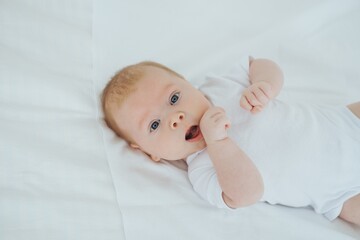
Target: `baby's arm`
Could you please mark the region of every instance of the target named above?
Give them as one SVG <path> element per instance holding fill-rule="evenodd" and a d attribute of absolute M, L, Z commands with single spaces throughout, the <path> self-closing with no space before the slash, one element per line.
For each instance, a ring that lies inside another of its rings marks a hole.
<path fill-rule="evenodd" d="M 264 189 L 262 178 L 257 168 L 249 158 L 236 144 L 233 140 L 227 137 L 226 129 L 230 127 L 230 122 L 226 116 L 225 111 L 218 107 L 211 107 L 204 115 L 201 120 L 200 125 L 201 130 L 207 145 L 207 150 L 216 171 L 219 183 L 223 192 L 223 198 L 226 204 L 230 207 L 235 208 L 247 206 L 256 203 L 262 197 Z"/>
<path fill-rule="evenodd" d="M 251 58 L 249 65 L 249 78 L 251 85 L 246 89 L 241 97 L 240 101 L 240 105 L 245 109 L 250 111 L 254 113 L 261 111 L 267 103 L 278 95 L 283 85 L 283 75 L 282 71 L 278 65 L 274 62 L 270 60 L 264 59 L 255 59 Z"/>

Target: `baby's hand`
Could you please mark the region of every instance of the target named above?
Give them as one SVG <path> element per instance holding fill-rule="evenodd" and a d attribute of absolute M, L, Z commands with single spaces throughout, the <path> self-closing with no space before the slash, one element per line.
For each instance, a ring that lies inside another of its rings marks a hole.
<path fill-rule="evenodd" d="M 250 111 L 252 113 L 257 113 L 263 110 L 263 109 L 270 99 L 272 99 L 274 94 L 273 93 L 271 85 L 267 82 L 263 81 L 260 81 L 253 84 L 246 89 L 241 97 L 240 102 L 240 106 L 245 109 Z"/>
<path fill-rule="evenodd" d="M 231 127 L 229 126 L 231 125 L 230 121 L 226 115 L 225 110 L 219 107 L 210 107 L 205 113 L 200 121 L 200 128 L 205 140 L 207 144 L 208 145 L 220 140 L 227 138 L 227 134 L 226 130 Z"/>

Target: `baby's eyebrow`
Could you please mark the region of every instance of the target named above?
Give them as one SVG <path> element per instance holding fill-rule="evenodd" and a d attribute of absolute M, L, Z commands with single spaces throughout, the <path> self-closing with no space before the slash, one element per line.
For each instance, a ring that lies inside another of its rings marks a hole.
<path fill-rule="evenodd" d="M 165 94 L 171 91 L 169 90 L 174 87 L 172 86 L 175 84 L 170 83 L 166 85 L 164 86 L 166 87 L 164 87 L 162 92 Z"/>

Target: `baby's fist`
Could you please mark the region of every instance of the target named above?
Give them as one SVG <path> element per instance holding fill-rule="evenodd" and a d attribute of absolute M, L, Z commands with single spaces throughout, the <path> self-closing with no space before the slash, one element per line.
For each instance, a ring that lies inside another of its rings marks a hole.
<path fill-rule="evenodd" d="M 274 96 L 271 85 L 268 82 L 262 81 L 253 84 L 246 89 L 241 97 L 240 102 L 240 106 L 245 109 L 250 111 L 252 113 L 256 113 L 261 111 L 266 105 Z"/>
<path fill-rule="evenodd" d="M 225 110 L 219 107 L 210 107 L 205 113 L 200 121 L 200 128 L 201 130 L 205 140 L 208 145 L 217 141 L 227 138 L 227 134 L 226 130 L 229 128 L 231 124 L 230 121 L 226 115 Z"/>

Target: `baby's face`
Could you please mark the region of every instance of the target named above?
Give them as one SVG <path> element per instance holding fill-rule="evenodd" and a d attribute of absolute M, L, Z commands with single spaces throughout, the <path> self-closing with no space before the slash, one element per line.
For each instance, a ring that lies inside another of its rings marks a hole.
<path fill-rule="evenodd" d="M 117 124 L 134 142 L 132 146 L 140 149 L 151 156 L 152 159 L 156 161 L 161 159 L 172 160 L 184 159 L 191 154 L 204 148 L 206 145 L 199 128 L 200 120 L 205 112 L 211 105 L 204 95 L 185 80 L 178 77 L 162 69 L 154 67 L 147 67 L 145 74 L 142 78 L 136 85 L 136 89 L 123 103 L 116 113 Z"/>

